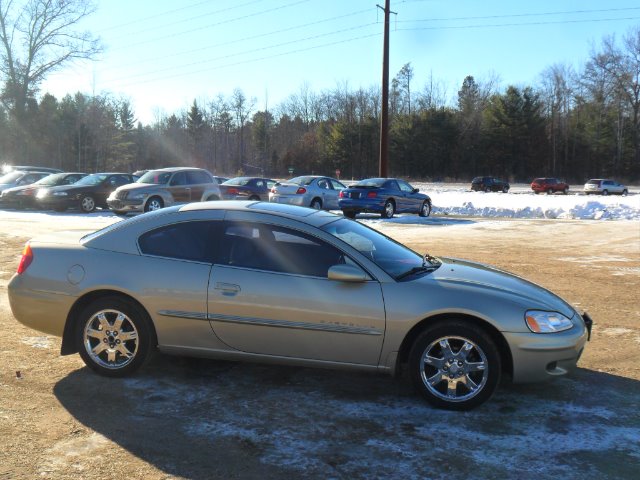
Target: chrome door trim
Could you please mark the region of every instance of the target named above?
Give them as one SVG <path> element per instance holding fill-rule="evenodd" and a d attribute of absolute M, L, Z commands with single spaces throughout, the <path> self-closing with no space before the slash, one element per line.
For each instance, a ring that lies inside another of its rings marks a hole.
<path fill-rule="evenodd" d="M 274 327 L 308 330 L 312 330 L 341 333 L 371 335 L 378 336 L 384 333 L 379 329 L 364 327 L 356 327 L 329 323 L 321 324 L 293 321 L 278 320 L 235 316 L 214 314 L 209 314 L 208 319 L 212 321 L 217 321 L 229 323 L 245 324 Z"/>
<path fill-rule="evenodd" d="M 204 321 L 208 321 L 207 315 L 206 313 L 192 312 L 181 311 L 167 310 L 161 310 L 157 312 L 159 315 L 171 317 L 190 319 Z"/>

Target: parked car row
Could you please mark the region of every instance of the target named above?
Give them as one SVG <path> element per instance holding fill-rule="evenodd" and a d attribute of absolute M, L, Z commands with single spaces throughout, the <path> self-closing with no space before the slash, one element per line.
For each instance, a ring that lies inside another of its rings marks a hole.
<path fill-rule="evenodd" d="M 624 185 L 612 180 L 606 179 L 590 179 L 584 186 L 583 192 L 587 195 L 592 194 L 600 194 L 604 195 L 615 194 L 628 195 L 628 190 Z M 531 184 L 531 188 L 535 194 L 544 193 L 548 194 L 561 193 L 565 195 L 569 193 L 569 185 L 565 182 L 556 178 L 550 177 L 541 177 L 533 180 Z M 508 182 L 489 176 L 476 177 L 472 180 L 471 191 L 495 192 L 500 192 L 507 193 L 511 187 Z"/>

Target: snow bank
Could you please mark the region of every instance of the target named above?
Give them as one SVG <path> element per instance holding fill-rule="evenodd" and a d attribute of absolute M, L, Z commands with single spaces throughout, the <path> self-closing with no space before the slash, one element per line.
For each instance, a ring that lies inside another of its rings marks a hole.
<path fill-rule="evenodd" d="M 589 196 L 575 193 L 547 195 L 543 194 L 537 195 L 522 187 L 513 188 L 508 194 L 476 192 L 469 191 L 468 187 L 439 184 L 414 184 L 418 188 L 431 197 L 433 205 L 433 214 L 475 217 L 531 218 L 609 220 L 640 220 L 640 194 L 631 194 L 627 196 Z"/>

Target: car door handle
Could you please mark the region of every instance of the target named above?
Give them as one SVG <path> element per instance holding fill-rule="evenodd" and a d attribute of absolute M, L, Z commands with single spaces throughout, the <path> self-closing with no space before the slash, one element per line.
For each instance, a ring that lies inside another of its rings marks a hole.
<path fill-rule="evenodd" d="M 216 282 L 214 289 L 221 291 L 222 295 L 231 296 L 237 295 L 241 290 L 240 286 L 235 284 L 226 283 L 220 282 Z"/>

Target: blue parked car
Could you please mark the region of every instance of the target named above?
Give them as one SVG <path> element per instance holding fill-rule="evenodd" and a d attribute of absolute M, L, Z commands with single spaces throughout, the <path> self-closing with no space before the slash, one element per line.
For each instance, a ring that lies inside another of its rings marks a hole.
<path fill-rule="evenodd" d="M 340 192 L 338 202 L 340 208 L 346 217 L 353 218 L 360 212 L 369 212 L 380 213 L 383 218 L 391 218 L 396 213 L 416 213 L 423 217 L 427 217 L 431 212 L 431 199 L 427 194 L 419 193 L 419 189 L 413 187 L 406 181 L 393 178 L 371 178 L 362 180 Z"/>

